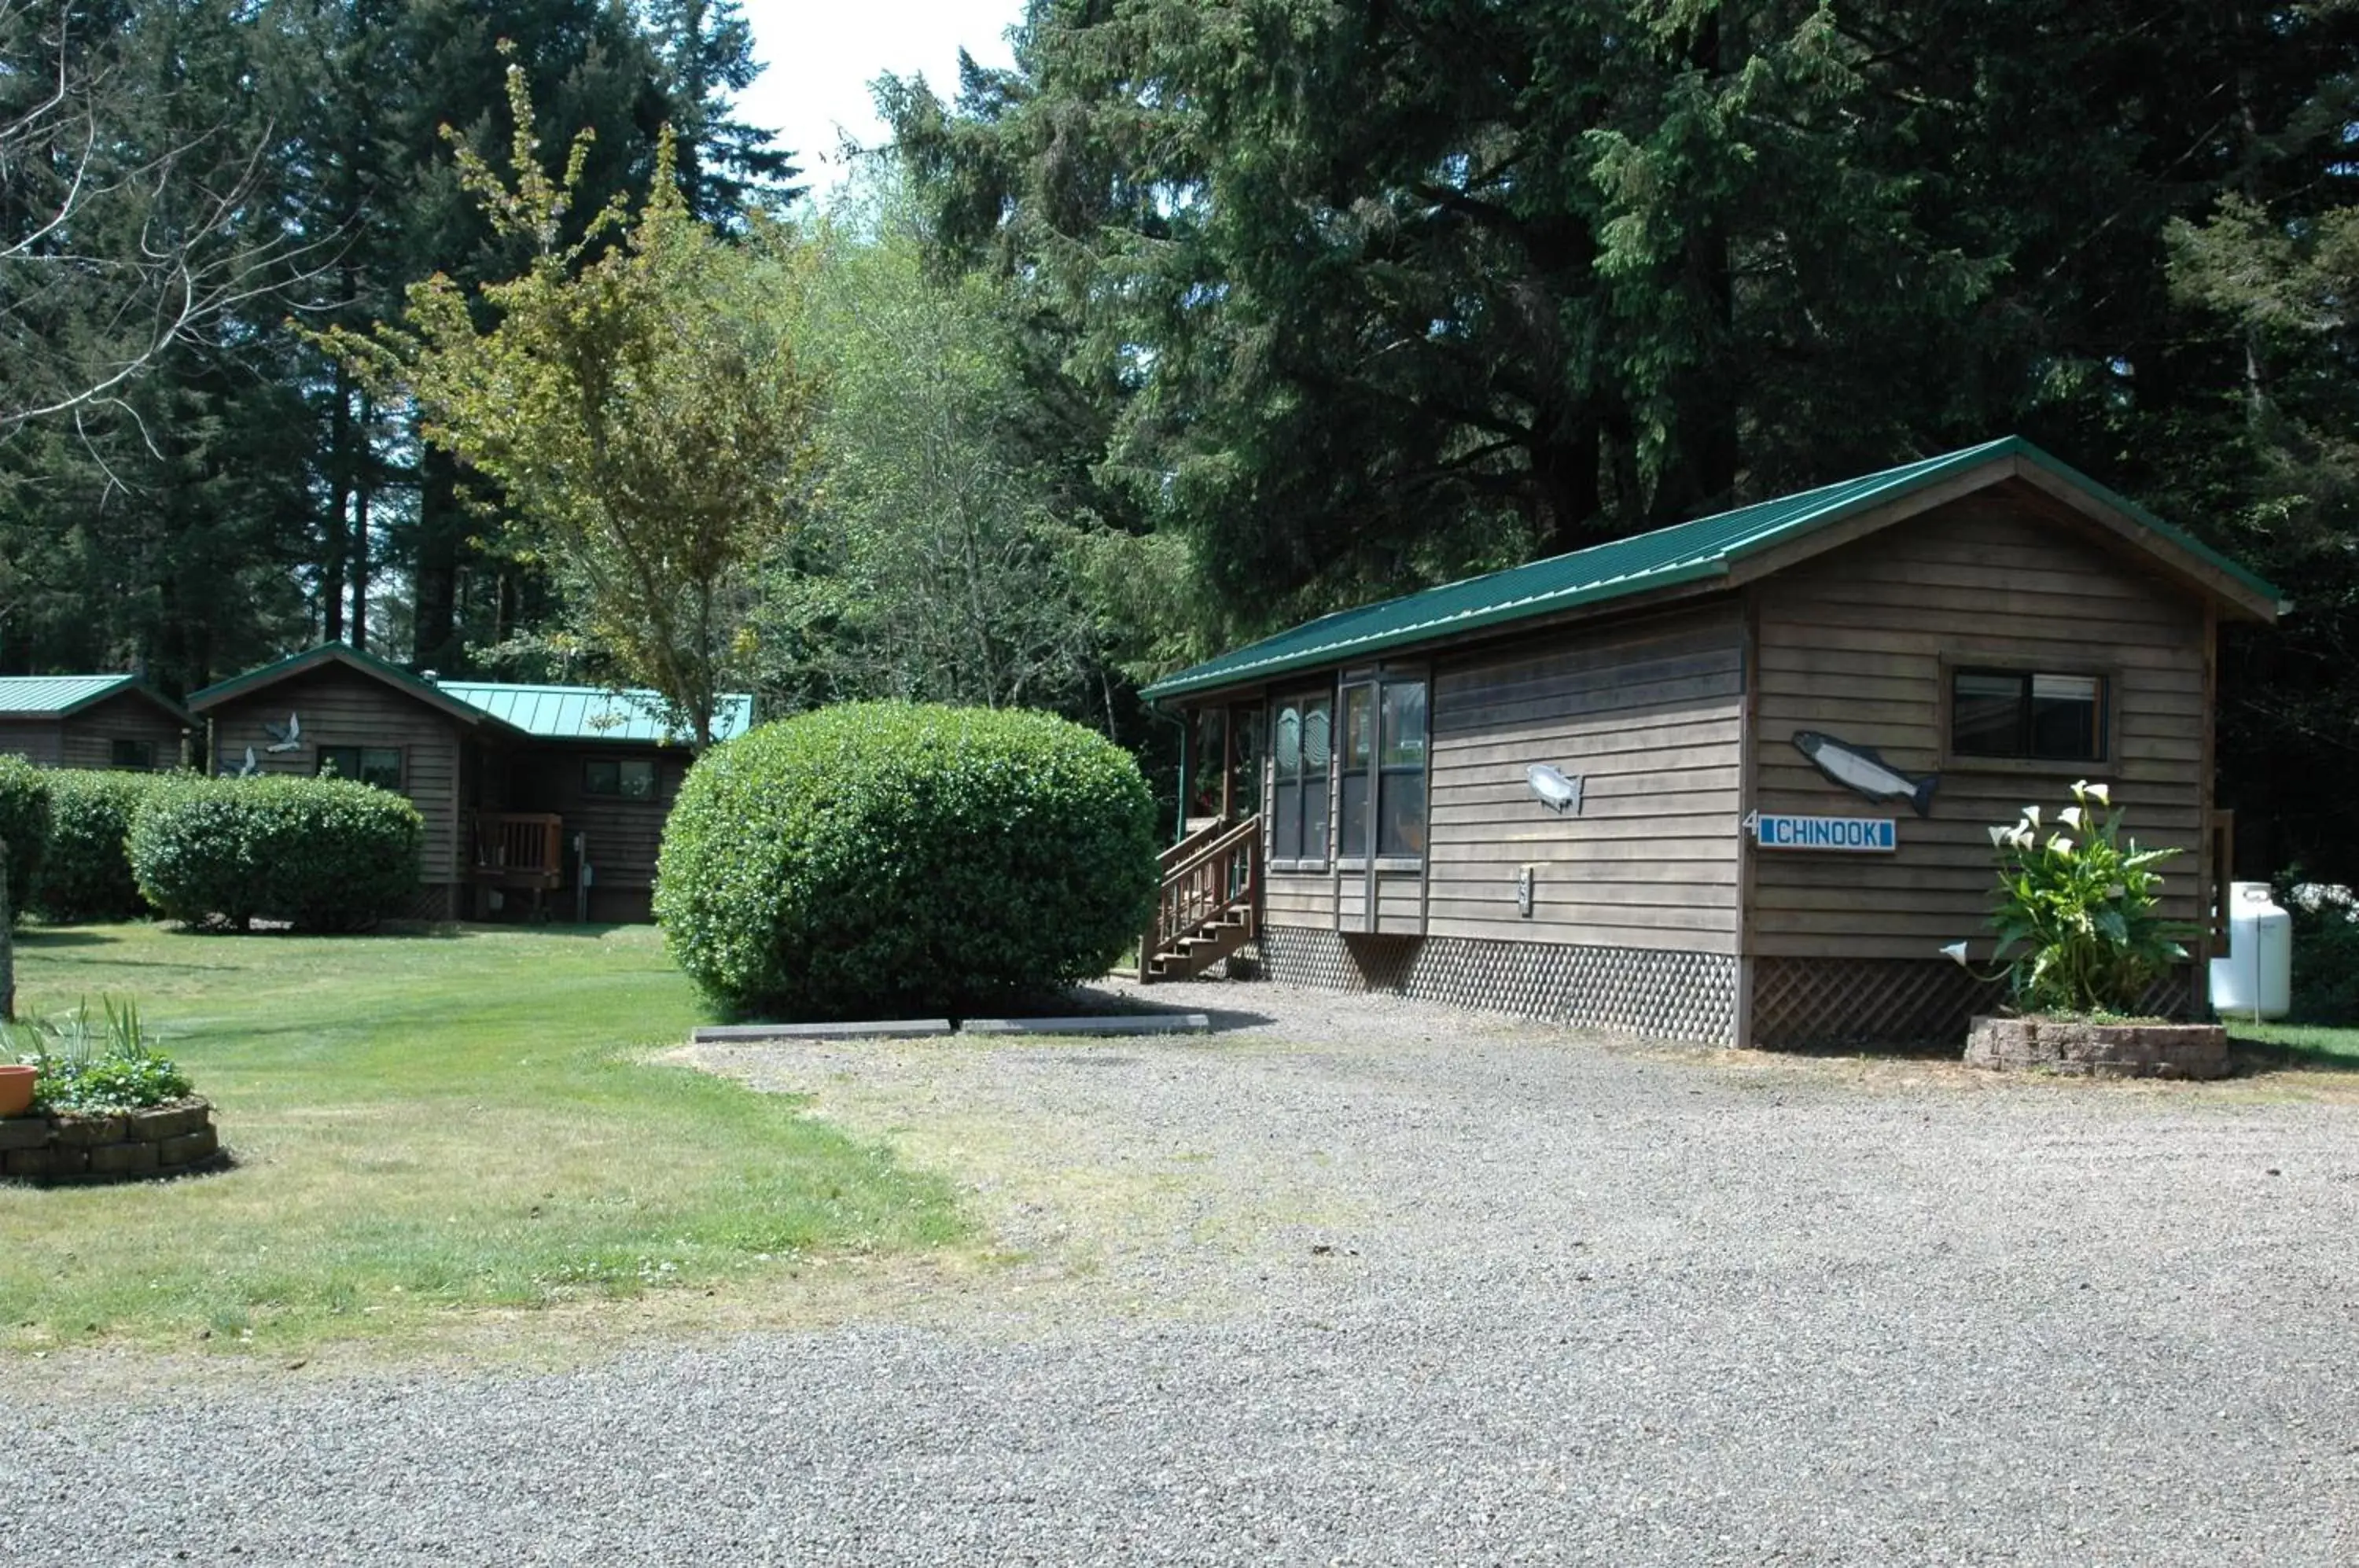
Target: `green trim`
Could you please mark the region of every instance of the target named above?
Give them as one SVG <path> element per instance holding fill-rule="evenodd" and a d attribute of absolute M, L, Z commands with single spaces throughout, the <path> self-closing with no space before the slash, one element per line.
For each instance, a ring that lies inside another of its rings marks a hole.
<path fill-rule="evenodd" d="M 1734 563 L 1966 473 L 2012 458 L 2027 459 L 2135 521 L 2173 550 L 2225 573 L 2272 606 L 2281 600 L 2277 590 L 2256 575 L 2019 438 L 2011 436 L 1895 468 L 1326 616 L 1289 629 L 1153 682 L 1141 692 L 1150 702 L 1313 670 L 1542 615 L 1603 604 L 1650 592 L 1725 577 Z"/>

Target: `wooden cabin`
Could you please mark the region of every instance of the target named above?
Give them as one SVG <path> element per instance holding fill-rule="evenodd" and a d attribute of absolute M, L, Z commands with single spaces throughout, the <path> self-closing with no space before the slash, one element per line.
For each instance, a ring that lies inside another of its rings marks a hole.
<path fill-rule="evenodd" d="M 662 824 L 691 759 L 685 743 L 667 730 L 652 694 L 582 687 L 438 681 L 342 645 L 324 645 L 197 692 L 189 706 L 208 723 L 212 770 L 224 775 L 334 773 L 399 792 L 416 803 L 426 823 L 419 916 L 433 919 L 488 919 L 518 912 L 603 922 L 648 920 Z M 724 740 L 750 725 L 751 698 L 725 697 L 717 731 Z"/>
<path fill-rule="evenodd" d="M 2077 779 L 2106 782 L 2138 842 L 2186 852 L 2166 866 L 2168 915 L 2206 923 L 2223 904 L 2227 822 L 2212 800 L 2212 718 L 2220 621 L 2273 621 L 2282 606 L 2268 583 L 2018 438 L 2012 438 L 1313 621 L 1165 679 L 1146 695 L 1186 714 L 1193 754 L 1182 769 L 1197 814 L 1166 860 L 1166 896 L 1142 947 L 1147 979 L 1196 973 L 1249 946 L 1275 979 L 1408 995 L 1673 1040 L 1777 1047 L 1954 1040 L 1994 994 L 1940 951 L 1963 938 L 1985 959 L 1994 866 L 1989 831 L 2036 802 L 2052 814 Z M 2201 1007 L 2201 953 L 2154 1004 Z"/>
<path fill-rule="evenodd" d="M 41 766 L 146 771 L 164 770 L 182 766 L 198 721 L 133 674 L 115 674 L 0 677 L 0 753 L 12 753 Z"/>

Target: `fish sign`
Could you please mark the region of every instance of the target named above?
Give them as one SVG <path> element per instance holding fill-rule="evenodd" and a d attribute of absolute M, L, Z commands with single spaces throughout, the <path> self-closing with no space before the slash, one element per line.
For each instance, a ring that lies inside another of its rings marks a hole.
<path fill-rule="evenodd" d="M 1560 815 L 1581 813 L 1582 798 L 1582 779 L 1578 776 L 1569 777 L 1552 767 L 1539 763 L 1527 768 L 1527 785 L 1534 796 L 1551 811 Z"/>
<path fill-rule="evenodd" d="M 1874 748 L 1854 746 L 1823 733 L 1805 730 L 1795 733 L 1791 742 L 1826 778 L 1872 800 L 1907 800 L 1919 817 L 1930 817 L 1932 795 L 1940 779 L 1937 774 L 1914 779 L 1886 762 Z"/>
<path fill-rule="evenodd" d="M 1894 819 L 1862 819 L 1766 813 L 1750 818 L 1756 846 L 1766 850 L 1817 850 L 1853 853 L 1892 853 L 1897 850 L 1897 823 Z"/>

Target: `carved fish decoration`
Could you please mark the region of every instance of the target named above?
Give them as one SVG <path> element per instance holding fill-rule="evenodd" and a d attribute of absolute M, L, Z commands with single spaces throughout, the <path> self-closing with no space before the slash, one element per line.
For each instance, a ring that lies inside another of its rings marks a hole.
<path fill-rule="evenodd" d="M 1533 765 L 1527 768 L 1527 783 L 1534 795 L 1544 804 L 1558 814 L 1580 814 L 1582 799 L 1582 779 L 1577 776 L 1570 778 L 1549 765 Z"/>
<path fill-rule="evenodd" d="M 1885 761 L 1874 748 L 1854 746 L 1823 733 L 1805 730 L 1795 733 L 1791 742 L 1826 778 L 1872 800 L 1907 800 L 1919 817 L 1930 816 L 1932 795 L 1940 781 L 1939 774 L 1914 779 Z"/>
<path fill-rule="evenodd" d="M 277 754 L 299 749 L 301 740 L 299 713 L 291 712 L 285 726 L 265 721 L 263 726 L 271 738 L 271 743 L 265 747 L 267 752 Z"/>

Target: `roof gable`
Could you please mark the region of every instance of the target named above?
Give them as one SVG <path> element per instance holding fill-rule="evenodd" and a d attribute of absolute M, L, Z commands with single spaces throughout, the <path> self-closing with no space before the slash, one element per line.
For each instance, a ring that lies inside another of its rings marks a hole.
<path fill-rule="evenodd" d="M 14 718 L 68 718 L 117 696 L 131 695 L 145 699 L 184 725 L 193 724 L 192 716 L 131 673 L 104 673 L 99 674 L 0 677 L 0 716 Z"/>
<path fill-rule="evenodd" d="M 328 668 L 345 669 L 381 682 L 464 724 L 534 738 L 684 746 L 686 737 L 666 731 L 656 693 L 591 687 L 426 680 L 389 661 L 342 644 L 326 644 L 292 655 L 191 694 L 189 708 L 202 713 L 280 682 Z M 753 699 L 746 693 L 723 693 L 715 715 L 715 740 L 732 739 L 752 724 Z"/>
<path fill-rule="evenodd" d="M 2267 582 L 2022 440 L 2009 438 L 1319 618 L 1174 674 L 1144 689 L 1149 701 L 1231 686 L 1421 645 L 1506 624 L 1676 590 L 1707 591 L 1774 570 L 1857 534 L 1834 534 L 1834 525 L 1851 522 L 1870 532 L 1982 487 L 2019 477 L 2033 483 L 2206 592 L 2255 619 L 2275 619 L 2280 595 Z"/>
<path fill-rule="evenodd" d="M 342 668 L 377 681 L 426 704 L 463 724 L 476 726 L 499 723 L 478 709 L 448 696 L 436 685 L 379 657 L 343 644 L 325 644 L 290 656 L 191 693 L 187 702 L 191 711 L 201 713 L 288 680 L 329 668 Z"/>

